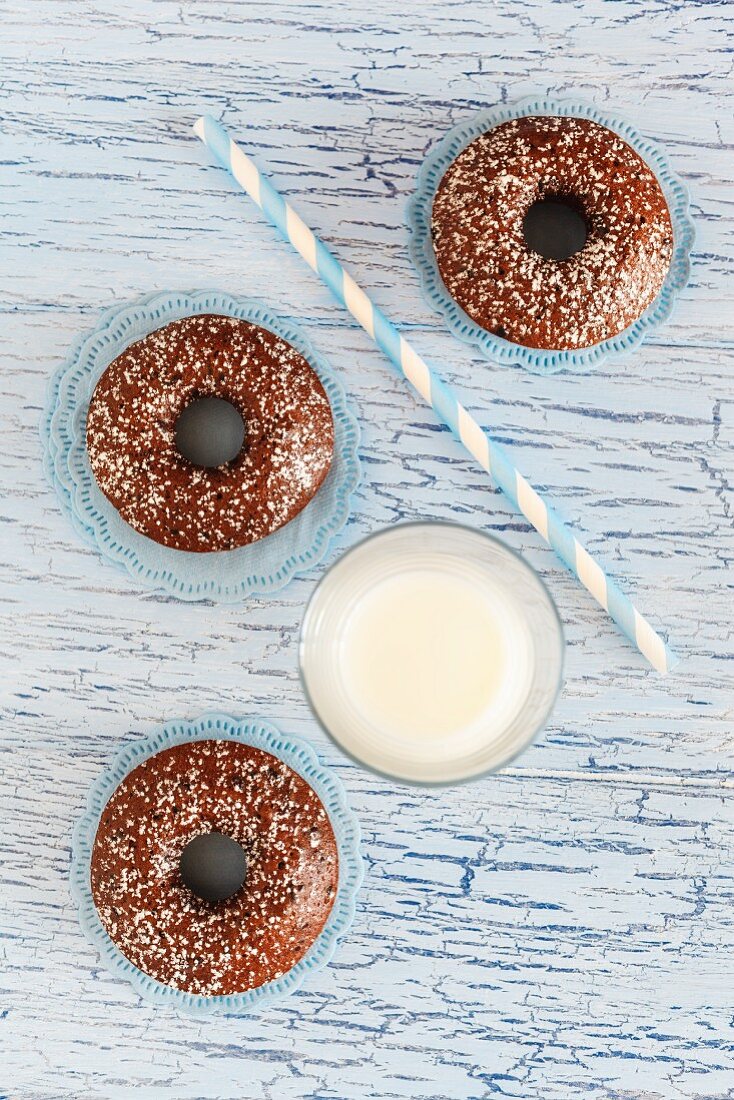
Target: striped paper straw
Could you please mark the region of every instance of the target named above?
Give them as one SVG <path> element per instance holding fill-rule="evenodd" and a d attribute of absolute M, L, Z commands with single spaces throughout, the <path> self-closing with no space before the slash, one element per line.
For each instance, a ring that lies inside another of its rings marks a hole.
<path fill-rule="evenodd" d="M 538 532 L 647 659 L 660 673 L 667 673 L 677 661 L 663 640 L 578 540 L 573 531 L 525 479 L 502 448 L 485 431 L 457 399 L 450 389 L 418 354 L 278 192 L 218 122 L 206 115 L 195 123 L 194 132 L 260 208 L 264 214 L 326 284 L 332 293 L 385 353 L 400 374 L 405 377 Z"/>

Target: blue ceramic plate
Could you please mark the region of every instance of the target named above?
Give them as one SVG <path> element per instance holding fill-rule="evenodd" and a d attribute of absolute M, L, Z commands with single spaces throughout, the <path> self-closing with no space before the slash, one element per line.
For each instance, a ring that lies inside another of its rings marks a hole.
<path fill-rule="evenodd" d="M 72 844 L 71 889 L 84 935 L 97 950 L 103 963 L 112 974 L 129 982 L 139 995 L 158 1005 L 167 1005 L 189 1014 L 204 1015 L 221 1012 L 243 1014 L 255 1011 L 297 990 L 309 974 L 325 966 L 333 955 L 338 939 L 346 933 L 354 917 L 356 895 L 364 875 L 358 822 L 348 806 L 341 782 L 320 763 L 313 749 L 301 740 L 281 734 L 274 726 L 255 719 L 237 719 L 221 714 L 207 714 L 195 722 L 177 721 L 166 724 L 148 737 L 125 746 L 91 788 L 86 812 L 75 827 Z M 252 745 L 277 757 L 304 778 L 317 793 L 327 811 L 337 841 L 339 856 L 339 882 L 336 899 L 325 928 L 306 954 L 285 976 L 242 994 L 209 997 L 185 993 L 158 982 L 134 966 L 116 947 L 101 923 L 92 896 L 90 881 L 90 859 L 102 811 L 120 782 L 145 759 L 174 745 L 205 739 L 226 739 Z"/>
<path fill-rule="evenodd" d="M 432 308 L 441 314 L 450 330 L 460 338 L 478 349 L 488 357 L 504 363 L 517 363 L 537 373 L 552 373 L 562 370 L 584 371 L 609 357 L 626 353 L 638 345 L 645 334 L 669 318 L 676 296 L 689 279 L 689 258 L 694 238 L 694 227 L 688 213 L 689 201 L 687 190 L 672 170 L 663 150 L 618 116 L 609 114 L 589 104 L 541 97 L 483 111 L 455 126 L 441 139 L 420 168 L 415 192 L 408 205 L 411 257 L 419 275 L 424 294 Z M 531 115 L 557 115 L 591 119 L 617 133 L 642 157 L 658 178 L 669 206 L 674 236 L 674 249 L 670 268 L 659 294 L 637 321 L 615 337 L 586 349 L 551 351 L 529 348 L 504 340 L 476 324 L 449 294 L 440 276 L 431 237 L 431 219 L 433 199 L 444 173 L 462 149 L 478 136 L 503 122 Z"/>
<path fill-rule="evenodd" d="M 217 292 L 157 294 L 107 312 L 51 380 L 41 432 L 44 444 L 46 469 L 62 505 L 80 535 L 108 559 L 150 587 L 184 599 L 234 602 L 253 592 L 270 592 L 283 587 L 294 575 L 306 571 L 323 559 L 335 534 L 346 524 L 350 511 L 350 499 L 360 477 L 358 454 L 359 430 L 341 385 L 326 363 L 297 328 L 270 313 L 262 303 Z M 87 410 L 96 382 L 111 361 L 133 342 L 173 320 L 197 313 L 219 313 L 251 321 L 275 332 L 297 348 L 317 372 L 330 400 L 335 430 L 334 457 L 330 471 L 315 497 L 291 522 L 261 541 L 235 550 L 213 553 L 190 553 L 161 546 L 129 526 L 97 486 L 87 456 L 85 433 Z"/>

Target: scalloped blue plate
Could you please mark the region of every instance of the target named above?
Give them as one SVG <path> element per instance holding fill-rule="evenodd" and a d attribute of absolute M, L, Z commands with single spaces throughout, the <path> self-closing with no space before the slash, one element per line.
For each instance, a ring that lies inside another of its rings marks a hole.
<path fill-rule="evenodd" d="M 261 302 L 220 293 L 204 292 L 155 294 L 106 312 L 91 333 L 79 341 L 69 358 L 50 380 L 46 409 L 41 425 L 45 469 L 63 507 L 79 534 L 112 563 L 133 575 L 148 587 L 187 600 L 237 601 L 253 592 L 271 592 L 283 587 L 292 577 L 311 568 L 324 558 L 332 538 L 346 523 L 350 513 L 350 499 L 361 477 L 358 456 L 359 429 L 340 382 L 300 330 L 271 313 Z M 294 345 L 316 370 L 329 397 L 335 426 L 334 457 L 330 471 L 315 497 L 291 522 L 261 541 L 235 550 L 208 554 L 190 553 L 161 546 L 128 525 L 97 486 L 87 457 L 85 431 L 87 410 L 96 382 L 111 361 L 133 342 L 174 319 L 203 312 L 223 313 L 262 325 Z"/>
<path fill-rule="evenodd" d="M 70 883 L 83 934 L 96 949 L 104 966 L 116 977 L 126 980 L 140 996 L 157 1005 L 167 1005 L 192 1016 L 219 1013 L 243 1014 L 256 1011 L 297 990 L 309 974 L 324 967 L 332 957 L 338 941 L 347 931 L 354 917 L 356 896 L 364 875 L 358 821 L 348 806 L 341 781 L 320 763 L 314 750 L 303 740 L 281 734 L 273 725 L 254 719 L 237 719 L 213 712 L 193 722 L 176 721 L 165 724 L 149 736 L 125 746 L 89 790 L 86 810 L 73 832 Z M 173 745 L 208 739 L 229 739 L 255 746 L 279 758 L 305 779 L 317 793 L 327 811 L 337 841 L 339 856 L 339 883 L 335 902 L 325 928 L 304 957 L 281 978 L 241 994 L 209 997 L 186 993 L 156 981 L 133 965 L 116 947 L 101 923 L 92 896 L 90 880 L 90 859 L 101 813 L 118 784 L 145 759 Z"/>
<path fill-rule="evenodd" d="M 689 197 L 686 188 L 673 171 L 663 150 L 624 120 L 585 103 L 540 97 L 523 100 L 515 104 L 484 110 L 453 127 L 437 144 L 419 169 L 416 191 L 408 202 L 409 250 L 420 279 L 422 290 L 430 306 L 442 316 L 451 332 L 489 357 L 503 363 L 517 363 L 537 373 L 554 373 L 561 370 L 583 371 L 610 357 L 625 354 L 637 346 L 648 332 L 670 317 L 676 296 L 687 283 L 690 272 L 690 254 L 696 232 L 688 213 Z M 450 295 L 441 278 L 431 239 L 431 218 L 433 199 L 444 172 L 461 150 L 479 135 L 506 121 L 530 115 L 560 115 L 591 119 L 614 131 L 639 153 L 658 178 L 669 206 L 674 236 L 674 249 L 670 268 L 659 294 L 637 321 L 615 337 L 586 349 L 551 351 L 529 348 L 504 340 L 476 324 Z"/>

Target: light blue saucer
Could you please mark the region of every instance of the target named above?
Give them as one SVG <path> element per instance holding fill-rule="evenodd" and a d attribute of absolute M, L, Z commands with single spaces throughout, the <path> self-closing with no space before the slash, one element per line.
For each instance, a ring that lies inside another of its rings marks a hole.
<path fill-rule="evenodd" d="M 162 726 L 149 736 L 125 746 L 90 789 L 86 812 L 76 825 L 73 836 L 70 882 L 83 934 L 98 951 L 102 962 L 113 975 L 127 981 L 140 996 L 158 1005 L 166 1005 L 195 1016 L 222 1013 L 244 1014 L 258 1010 L 298 989 L 307 976 L 328 964 L 339 941 L 354 919 L 356 895 L 363 879 L 363 863 L 360 853 L 360 832 L 356 817 L 348 807 L 345 792 L 338 778 L 320 763 L 314 750 L 304 741 L 279 732 L 274 726 L 256 719 L 237 719 L 213 712 L 193 722 L 175 721 Z M 233 740 L 257 747 L 277 757 L 304 778 L 320 798 L 328 814 L 337 841 L 339 858 L 339 882 L 336 899 L 325 928 L 306 954 L 284 977 L 241 994 L 209 997 L 186 993 L 158 982 L 134 966 L 117 948 L 101 923 L 93 899 L 90 881 L 90 859 L 102 811 L 120 782 L 145 759 L 173 745 L 208 739 Z"/>
<path fill-rule="evenodd" d="M 82 339 L 51 380 L 41 429 L 46 469 L 64 510 L 81 536 L 111 562 L 140 580 L 146 586 L 184 599 L 235 602 L 254 592 L 271 592 L 283 587 L 292 577 L 313 567 L 326 555 L 331 540 L 348 520 L 351 497 L 361 476 L 358 455 L 359 428 L 338 379 L 300 330 L 271 313 L 262 303 L 217 292 L 204 292 L 156 294 L 106 312 L 90 335 Z M 311 502 L 287 525 L 261 541 L 235 550 L 215 553 L 189 553 L 162 546 L 129 527 L 96 484 L 87 455 L 85 433 L 87 410 L 96 382 L 111 361 L 133 342 L 173 320 L 197 313 L 219 313 L 248 320 L 275 332 L 297 348 L 317 372 L 330 400 L 335 430 L 334 458 L 328 476 Z"/>
<path fill-rule="evenodd" d="M 581 102 L 539 97 L 482 111 L 452 128 L 436 145 L 419 169 L 416 191 L 408 203 L 409 249 L 429 306 L 442 315 L 451 332 L 490 358 L 503 363 L 517 363 L 537 373 L 553 373 L 561 370 L 584 371 L 610 357 L 628 353 L 640 343 L 644 336 L 670 316 L 677 295 L 689 280 L 690 254 L 694 239 L 694 227 L 688 212 L 689 198 L 686 188 L 673 171 L 663 150 L 622 118 Z M 674 233 L 674 249 L 670 268 L 659 294 L 637 321 L 617 336 L 586 349 L 557 351 L 545 351 L 514 344 L 477 325 L 449 294 L 440 275 L 431 237 L 431 216 L 434 196 L 445 171 L 464 147 L 477 137 L 503 122 L 531 115 L 557 115 L 591 119 L 614 131 L 639 153 L 658 178 L 668 203 Z"/>

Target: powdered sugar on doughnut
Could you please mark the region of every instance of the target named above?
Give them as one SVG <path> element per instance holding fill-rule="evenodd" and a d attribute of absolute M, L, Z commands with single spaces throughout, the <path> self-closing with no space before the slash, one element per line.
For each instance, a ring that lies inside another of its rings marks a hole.
<path fill-rule="evenodd" d="M 322 930 L 335 900 L 338 881 L 338 853 L 331 824 L 319 797 L 299 775 L 271 754 L 236 741 L 208 739 L 166 749 L 141 764 L 118 786 L 103 811 L 92 852 L 91 883 L 95 905 L 107 933 L 129 961 L 159 982 L 199 995 L 226 995 L 246 991 L 284 975 L 307 951 Z M 215 904 L 202 901 L 182 884 L 179 874 L 180 855 L 189 841 L 206 832 L 220 832 L 233 838 L 247 853 L 246 883 L 233 897 Z"/>
<path fill-rule="evenodd" d="M 92 471 L 102 491 L 132 527 L 158 542 L 177 549 L 202 552 L 231 549 L 259 540 L 290 521 L 315 494 L 329 470 L 333 454 L 334 430 L 329 401 L 316 373 L 296 349 L 274 333 L 250 322 L 220 315 L 195 315 L 170 323 L 133 344 L 108 367 L 97 384 L 87 417 L 87 445 Z M 238 457 L 214 469 L 191 465 L 176 449 L 175 426 L 181 411 L 197 398 L 214 396 L 229 400 L 239 411 L 245 423 L 245 442 Z"/>
<path fill-rule="evenodd" d="M 592 120 L 550 116 L 534 116 L 507 121 L 473 140 L 446 170 L 433 201 L 432 234 L 440 274 L 451 296 L 478 325 L 512 342 L 541 349 L 582 349 L 617 335 L 640 316 L 661 289 L 672 258 L 673 234 L 667 203 L 655 175 L 636 152 L 616 134 Z M 522 222 L 531 205 L 548 197 L 570 201 L 583 215 L 589 232 L 585 247 L 566 260 L 547 259 L 527 247 Z"/>

